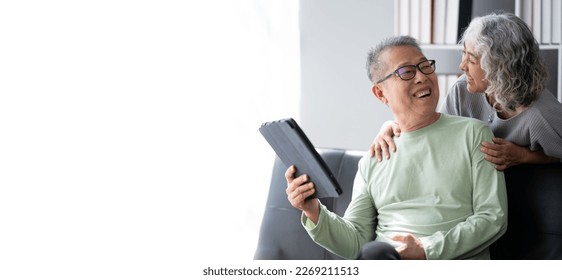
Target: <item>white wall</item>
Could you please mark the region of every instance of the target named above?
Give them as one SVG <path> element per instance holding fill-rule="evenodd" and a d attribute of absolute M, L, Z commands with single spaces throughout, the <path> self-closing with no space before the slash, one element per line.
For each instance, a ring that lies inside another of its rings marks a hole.
<path fill-rule="evenodd" d="M 368 1 L 307 0 L 300 2 L 301 49 L 301 126 L 315 146 L 367 150 L 383 122 L 392 118 L 390 110 L 376 99 L 371 92 L 371 84 L 366 74 L 365 65 L 368 49 L 382 38 L 393 35 L 394 3 L 388 0 Z"/>

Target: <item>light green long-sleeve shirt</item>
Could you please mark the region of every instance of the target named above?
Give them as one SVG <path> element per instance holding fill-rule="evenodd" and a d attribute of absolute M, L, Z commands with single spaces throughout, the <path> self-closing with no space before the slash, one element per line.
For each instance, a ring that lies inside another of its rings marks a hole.
<path fill-rule="evenodd" d="M 356 258 L 364 244 L 375 239 L 397 245 L 389 238 L 396 233 L 412 233 L 421 240 L 428 259 L 489 259 L 488 246 L 496 240 L 505 232 L 507 225 L 507 199 L 503 173 L 496 170 L 493 164 L 485 160 L 479 145 L 484 141 L 491 142 L 492 134 L 489 128 L 480 121 L 441 114 L 439 120 L 428 126 L 412 132 L 404 132 L 394 139 L 398 150 L 389 159 L 379 162 L 367 155 L 361 159 L 355 180 L 353 198 L 343 218 L 321 206 L 319 222 L 315 225 L 303 215 L 302 222 L 314 241 L 336 254 L 346 258 Z"/>

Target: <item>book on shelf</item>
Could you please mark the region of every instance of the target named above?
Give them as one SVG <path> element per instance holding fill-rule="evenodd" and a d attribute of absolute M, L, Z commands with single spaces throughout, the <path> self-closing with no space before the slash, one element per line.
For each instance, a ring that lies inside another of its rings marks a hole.
<path fill-rule="evenodd" d="M 557 0 L 553 0 L 552 3 L 552 36 L 551 38 L 552 44 L 561 44 L 562 38 L 562 1 Z"/>
<path fill-rule="evenodd" d="M 432 19 L 433 23 L 432 33 L 433 31 L 432 42 L 434 44 L 445 44 L 445 36 L 446 16 L 447 0 L 433 0 L 433 15 Z"/>
<path fill-rule="evenodd" d="M 472 0 L 433 0 L 433 44 L 457 44 L 464 30 L 468 25 L 472 17 Z"/>
<path fill-rule="evenodd" d="M 394 25 L 395 35 L 409 35 L 416 39 L 422 44 L 431 44 L 432 28 L 432 0 L 397 0 L 394 2 L 395 14 L 395 18 Z"/>
<path fill-rule="evenodd" d="M 409 8 L 410 8 L 410 27 L 409 31 L 410 31 L 409 35 L 415 38 L 419 41 L 420 41 L 421 30 L 421 26 L 420 21 L 421 20 L 420 9 L 421 5 L 420 4 L 421 0 L 411 0 Z"/>
<path fill-rule="evenodd" d="M 542 42 L 541 36 L 542 34 L 541 27 L 542 23 L 541 18 L 542 11 L 541 4 L 542 4 L 541 0 L 533 0 L 532 15 L 532 31 L 538 43 Z"/>
<path fill-rule="evenodd" d="M 395 0 L 395 35 L 410 35 L 410 0 Z"/>
<path fill-rule="evenodd" d="M 472 18 L 472 10 L 473 0 L 460 0 L 459 5 L 458 12 L 457 35 L 457 42 L 461 40 L 460 39 L 464 31 L 468 26 L 469 25 Z"/>
<path fill-rule="evenodd" d="M 541 7 L 541 38 L 540 42 L 544 44 L 549 44 L 551 43 L 552 21 L 552 0 L 542 0 Z M 557 2 L 560 0 L 556 0 Z M 537 1 L 539 0 L 534 0 Z"/>
<path fill-rule="evenodd" d="M 458 29 L 460 0 L 450 0 L 446 2 L 446 14 L 445 37 L 445 44 L 456 44 L 458 36 Z"/>
<path fill-rule="evenodd" d="M 528 26 L 532 31 L 533 19 L 533 0 L 517 0 L 515 3 L 515 14 L 519 16 Z"/>
<path fill-rule="evenodd" d="M 419 14 L 419 26 L 420 30 L 419 41 L 422 44 L 429 44 L 433 41 L 431 40 L 432 34 L 432 0 L 420 0 L 419 5 L 420 3 Z"/>

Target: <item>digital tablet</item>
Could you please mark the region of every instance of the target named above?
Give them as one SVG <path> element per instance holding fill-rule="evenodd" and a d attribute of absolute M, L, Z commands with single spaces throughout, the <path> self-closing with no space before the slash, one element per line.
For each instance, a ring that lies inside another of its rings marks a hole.
<path fill-rule="evenodd" d="M 312 197 L 316 198 L 333 197 L 337 197 L 343 192 L 335 177 L 308 138 L 294 119 L 288 118 L 269 122 L 263 123 L 259 130 L 281 160 L 287 167 L 294 165 L 297 170 L 295 177 L 305 174 L 309 175 L 309 180 L 314 183 L 316 190 Z"/>

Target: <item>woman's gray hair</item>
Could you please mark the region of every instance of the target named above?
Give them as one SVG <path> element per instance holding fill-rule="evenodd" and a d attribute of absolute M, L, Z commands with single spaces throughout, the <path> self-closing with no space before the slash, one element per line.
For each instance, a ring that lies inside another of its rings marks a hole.
<path fill-rule="evenodd" d="M 383 40 L 369 50 L 366 66 L 369 79 L 374 83 L 380 79 L 381 79 L 387 69 L 387 65 L 382 61 L 380 59 L 381 54 L 385 51 L 392 48 L 402 46 L 411 46 L 417 48 L 421 53 L 422 51 L 417 41 L 413 38 L 409 36 L 397 36 L 393 37 L 389 37 Z"/>
<path fill-rule="evenodd" d="M 521 105 L 528 106 L 543 92 L 547 78 L 547 72 L 546 67 L 539 53 L 539 46 L 530 29 L 523 20 L 511 13 L 505 13 L 499 14 L 493 13 L 488 15 L 473 19 L 463 34 L 459 43 L 463 44 L 468 40 L 474 44 L 475 52 L 479 58 L 481 67 L 485 73 L 485 78 L 488 82 L 488 86 L 485 92 L 489 95 L 493 94 L 497 102 L 504 108 L 512 111 Z"/>

